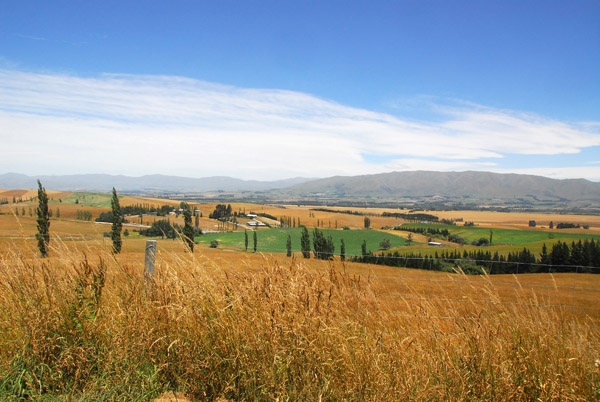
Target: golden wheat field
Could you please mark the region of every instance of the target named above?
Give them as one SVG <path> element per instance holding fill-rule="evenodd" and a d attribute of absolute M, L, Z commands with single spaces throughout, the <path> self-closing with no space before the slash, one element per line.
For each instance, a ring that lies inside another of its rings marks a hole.
<path fill-rule="evenodd" d="M 0 206 L 0 395 L 5 400 L 150 401 L 154 400 L 241 401 L 343 401 L 499 401 L 584 401 L 600 399 L 600 276 L 589 274 L 541 274 L 476 276 L 303 258 L 299 252 L 288 258 L 284 253 L 264 254 L 196 246 L 193 253 L 186 252 L 182 240 L 158 240 L 155 276 L 144 276 L 145 238 L 124 236 L 123 251 L 114 256 L 110 239 L 102 236 L 111 226 L 76 220 L 77 205 L 60 204 L 60 218 L 52 217 L 49 257 L 40 258 L 35 239 L 35 217 L 28 217 L 28 203 Z M 231 207 L 280 216 L 288 213 L 311 227 L 318 221 L 338 220 L 338 226 L 362 227 L 364 217 L 311 211 L 306 207 L 278 207 L 244 204 Z M 521 217 L 480 215 L 481 224 L 516 225 Z M 204 230 L 215 223 L 207 218 L 215 204 L 202 204 Z M 398 219 L 373 217 L 374 224 L 383 226 Z M 25 207 L 27 213 L 16 216 L 13 211 Z"/>

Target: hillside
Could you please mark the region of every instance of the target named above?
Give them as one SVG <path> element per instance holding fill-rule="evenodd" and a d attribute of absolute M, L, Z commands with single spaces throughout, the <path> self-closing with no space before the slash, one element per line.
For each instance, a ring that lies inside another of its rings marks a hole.
<path fill-rule="evenodd" d="M 370 197 L 391 199 L 406 197 L 444 197 L 487 200 L 494 199 L 514 200 L 520 198 L 539 203 L 563 201 L 596 202 L 600 196 L 600 184 L 581 179 L 560 180 L 531 175 L 503 174 L 470 171 L 462 172 L 411 171 L 346 177 L 339 176 L 297 184 L 285 190 L 291 194 L 302 196 L 317 195 L 335 197 Z"/>

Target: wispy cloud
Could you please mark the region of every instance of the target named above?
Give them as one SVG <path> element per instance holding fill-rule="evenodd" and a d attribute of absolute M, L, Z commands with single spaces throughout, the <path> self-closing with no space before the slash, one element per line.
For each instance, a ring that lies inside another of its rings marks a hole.
<path fill-rule="evenodd" d="M 41 41 L 45 41 L 46 39 L 47 38 L 37 36 L 21 34 L 13 34 L 16 36 L 20 38 L 32 40 Z"/>
<path fill-rule="evenodd" d="M 503 169 L 493 168 L 488 171 L 499 173 L 514 173 L 535 175 L 558 179 L 579 178 L 585 178 L 594 181 L 600 181 L 600 166 L 596 166 L 592 167 L 588 166 L 576 166 L 572 167 L 545 167 L 535 168 L 513 169 Z"/>
<path fill-rule="evenodd" d="M 28 173 L 106 172 L 138 175 L 157 172 L 193 176 L 224 174 L 237 177 L 270 179 L 302 175 L 315 177 L 339 174 L 362 174 L 398 170 L 492 170 L 499 159 L 508 154 L 539 154 L 552 155 L 578 152 L 585 147 L 600 146 L 600 135 L 597 123 L 574 124 L 511 111 L 491 109 L 475 105 L 440 106 L 445 119 L 434 122 L 404 120 L 392 115 L 350 107 L 303 93 L 272 89 L 249 89 L 216 84 L 180 77 L 119 75 L 105 75 L 89 78 L 61 75 L 27 73 L 13 70 L 0 70 L 0 139 L 4 143 L 1 152 L 0 171 L 20 171 Z M 382 156 L 382 161 L 364 159 L 365 154 Z"/>

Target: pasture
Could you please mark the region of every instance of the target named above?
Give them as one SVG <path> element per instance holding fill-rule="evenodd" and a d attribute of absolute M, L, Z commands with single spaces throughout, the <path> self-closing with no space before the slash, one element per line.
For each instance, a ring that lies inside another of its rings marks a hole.
<path fill-rule="evenodd" d="M 70 204 L 76 204 L 84 206 L 90 206 L 102 208 L 111 208 L 111 194 L 97 193 L 84 193 L 78 192 L 70 194 L 65 197 L 60 199 L 61 203 Z M 58 203 L 59 201 L 54 200 L 50 203 Z"/>
<path fill-rule="evenodd" d="M 401 225 L 401 228 L 414 228 L 448 230 L 451 234 L 455 234 L 465 239 L 468 243 L 481 238 L 489 239 L 491 231 L 492 237 L 492 244 L 499 245 L 522 245 L 535 242 L 550 241 L 554 239 L 559 240 L 568 241 L 578 239 L 600 239 L 600 235 L 588 233 L 590 231 L 583 229 L 579 229 L 575 234 L 573 231 L 542 229 L 535 230 L 517 229 L 509 229 L 488 227 L 435 224 L 417 224 L 408 223 Z"/>
<path fill-rule="evenodd" d="M 392 234 L 373 230 L 345 230 L 321 229 L 322 232 L 325 237 L 332 237 L 335 247 L 335 253 L 339 254 L 341 241 L 343 238 L 345 245 L 346 255 L 360 255 L 363 241 L 367 243 L 367 250 L 379 250 L 381 241 L 388 239 L 392 247 L 401 247 L 406 245 L 406 240 L 402 237 Z M 282 253 L 286 252 L 286 243 L 289 235 L 292 241 L 292 251 L 301 251 L 301 228 L 277 228 L 273 229 L 261 230 L 257 232 L 257 250 L 261 252 L 269 252 Z M 249 239 L 248 248 L 253 249 L 253 232 L 246 232 L 237 231 L 223 233 L 207 234 L 196 238 L 196 241 L 203 243 L 209 243 L 213 240 L 217 240 L 220 246 L 228 246 L 241 250 L 245 248 L 245 232 Z M 312 242 L 312 230 L 309 231 Z"/>

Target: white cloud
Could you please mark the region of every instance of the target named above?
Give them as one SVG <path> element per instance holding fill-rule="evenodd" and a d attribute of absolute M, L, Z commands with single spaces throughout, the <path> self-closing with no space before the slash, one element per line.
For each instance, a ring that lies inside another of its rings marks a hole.
<path fill-rule="evenodd" d="M 106 75 L 90 78 L 0 70 L 0 171 L 15 171 L 32 174 L 103 173 L 138 175 L 157 173 L 191 176 L 228 175 L 243 178 L 275 179 L 296 176 L 322 177 L 339 174 L 347 175 L 373 173 L 395 170 L 489 170 L 506 154 L 558 154 L 579 152 L 582 148 L 600 145 L 599 125 L 593 121 L 580 124 L 567 123 L 532 115 L 469 105 L 441 108 L 448 118 L 436 123 L 407 121 L 390 115 L 346 106 L 303 93 L 269 89 L 247 89 L 209 83 L 181 77 Z M 585 168 L 563 171 L 588 177 Z M 381 162 L 364 159 L 365 154 L 382 156 Z"/>
<path fill-rule="evenodd" d="M 384 165 L 388 171 L 413 171 L 417 170 L 436 171 L 454 171 L 477 170 L 484 170 L 489 171 L 497 166 L 497 163 L 487 162 L 459 161 L 442 161 L 434 159 L 396 159 Z"/>
<path fill-rule="evenodd" d="M 592 181 L 600 182 L 600 167 L 580 166 L 582 167 L 555 167 L 551 168 L 547 167 L 537 168 L 513 169 L 501 169 L 493 168 L 488 171 L 499 173 L 511 173 L 535 175 L 558 179 L 579 178 L 585 178 Z"/>

